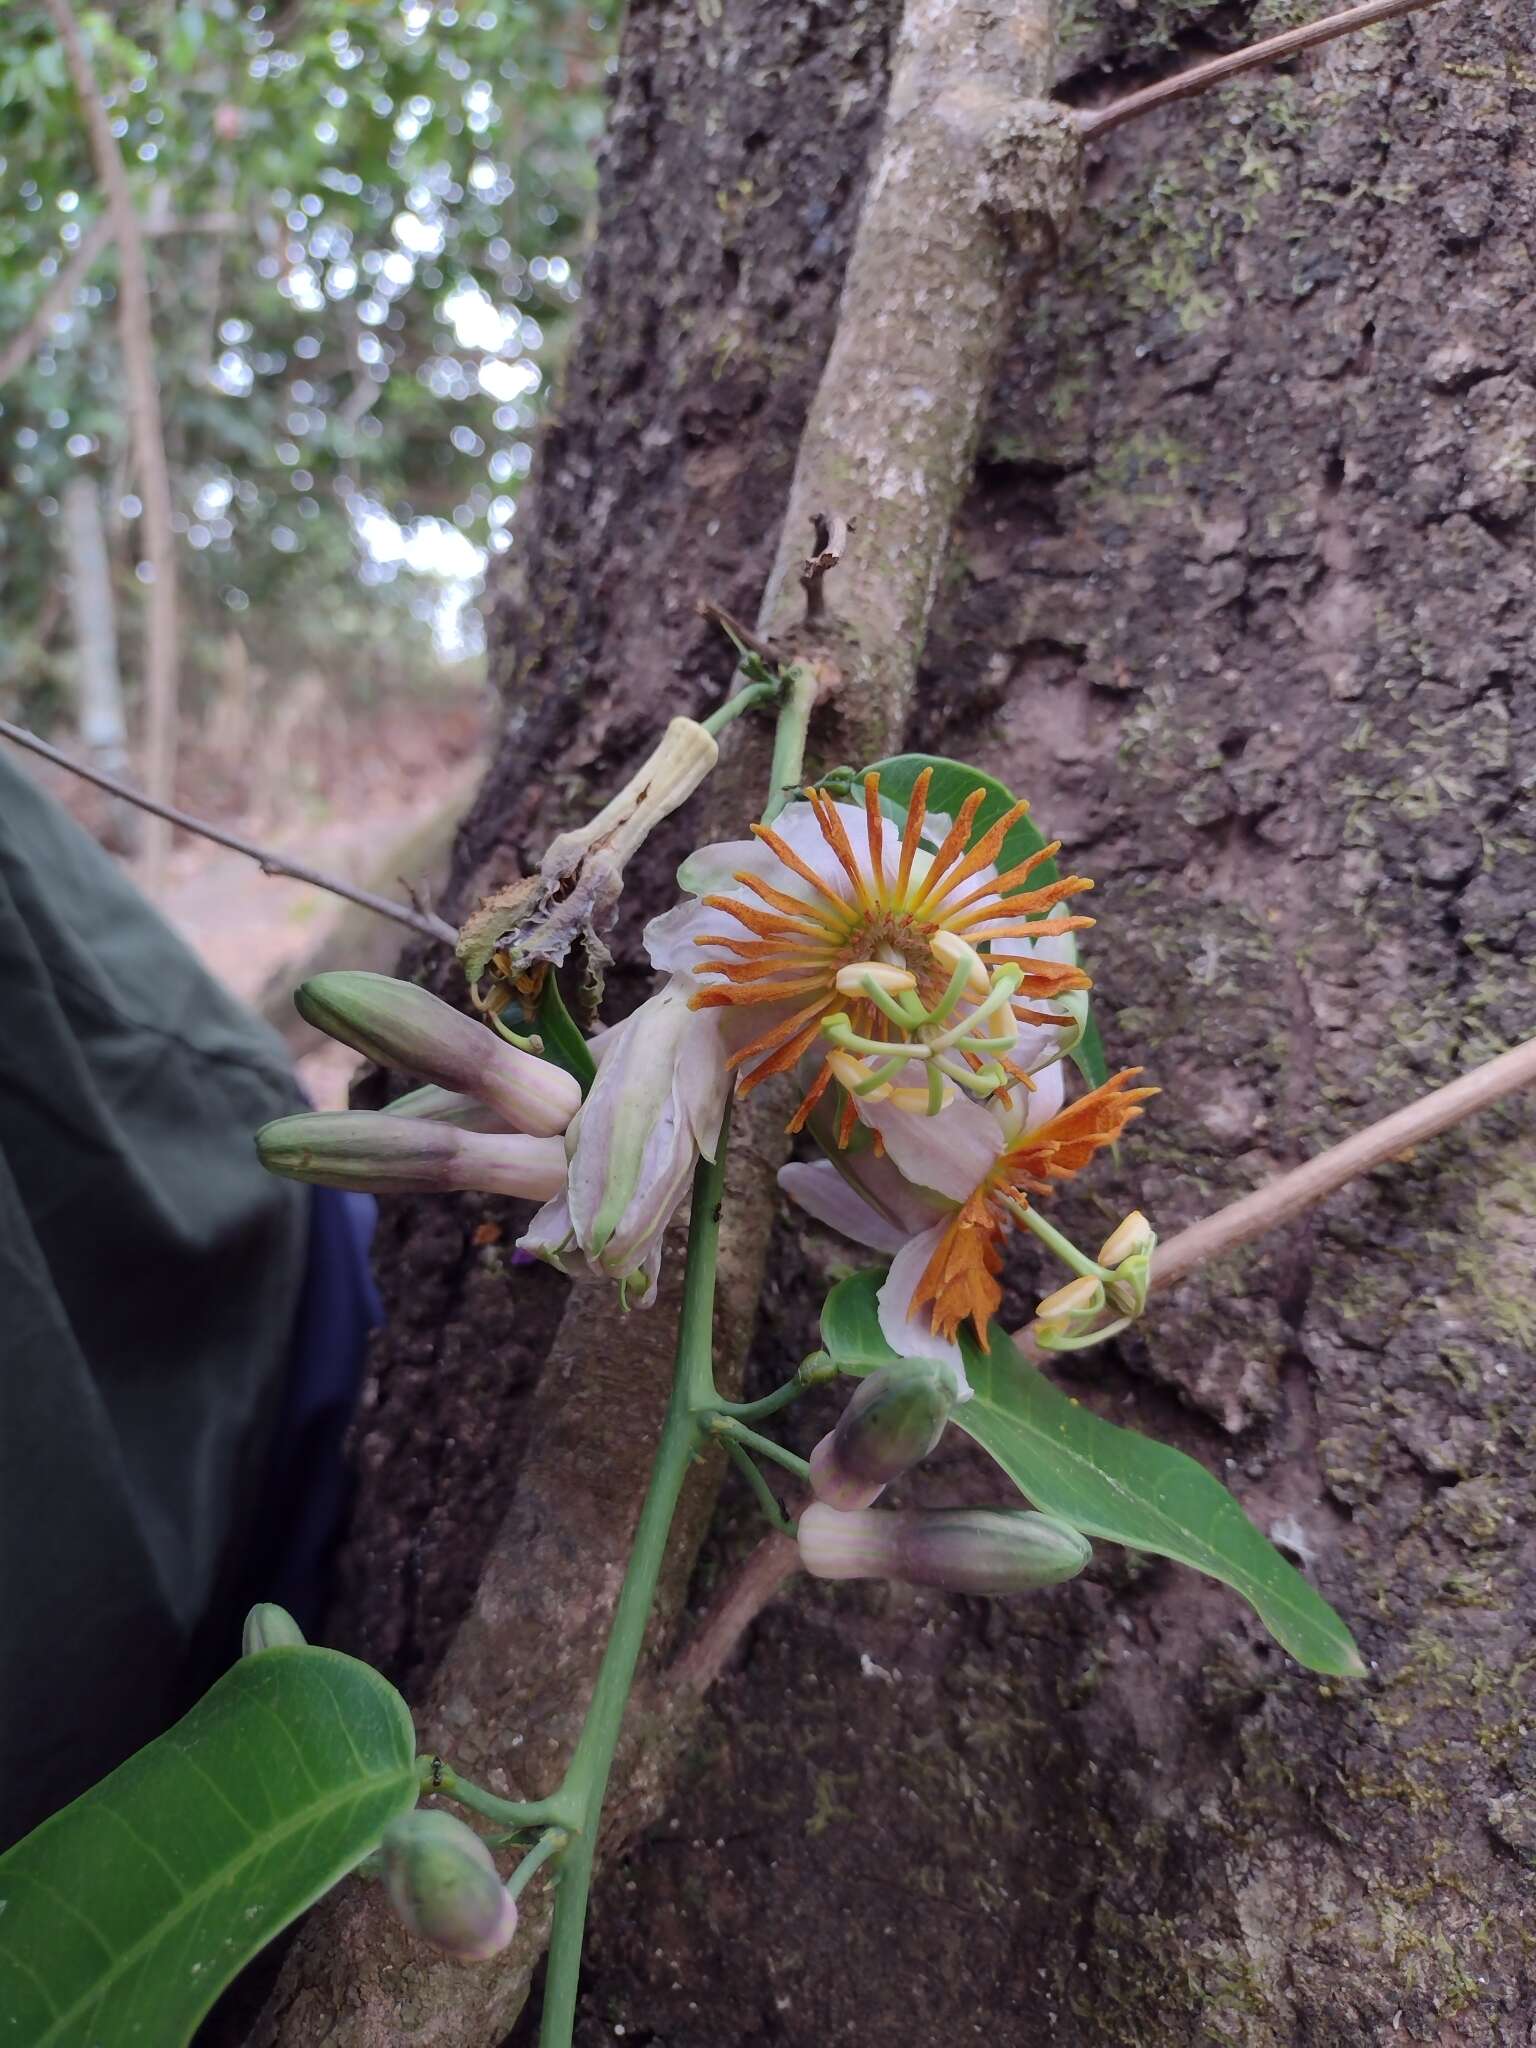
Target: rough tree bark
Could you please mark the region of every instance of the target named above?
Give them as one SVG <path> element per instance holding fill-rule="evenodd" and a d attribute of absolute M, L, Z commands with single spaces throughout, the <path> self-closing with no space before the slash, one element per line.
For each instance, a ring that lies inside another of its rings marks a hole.
<path fill-rule="evenodd" d="M 1125 129 L 1105 145 L 1066 261 L 1014 336 L 920 692 L 915 736 L 981 759 L 1021 787 L 1101 885 L 1096 968 L 1112 1057 L 1143 1058 L 1167 1091 L 1108 1176 L 1062 1206 L 1083 1237 L 1138 1198 L 1166 1231 L 1529 1028 L 1533 713 L 1515 687 L 1533 619 L 1529 257 L 1536 175 L 1518 131 L 1536 65 L 1525 11 L 1510 1 L 1427 16 Z M 901 2044 L 972 2031 L 1014 2044 L 1502 2043 L 1535 2039 L 1523 1912 L 1536 1859 L 1536 1749 L 1528 1726 L 1533 1406 L 1522 1358 L 1536 1325 L 1531 1115 L 1513 1106 L 1372 1180 L 1317 1221 L 1178 1289 L 1118 1357 L 1082 1369 L 1079 1392 L 1203 1455 L 1305 1560 L 1358 1629 L 1377 1675 L 1361 1688 L 1326 1687 L 1287 1669 L 1228 1596 L 1187 1574 L 1105 1558 L 1089 1584 L 991 1607 L 896 1590 L 803 1592 L 766 1617 L 712 1706 L 696 1769 L 665 1827 L 600 1887 L 584 2040 Z M 727 666 L 690 613 L 699 591 L 752 610 L 829 328 L 884 80 L 892 8 L 648 4 L 630 18 L 586 328 L 544 466 L 522 586 L 503 590 L 494 630 L 510 708 L 507 743 L 459 842 L 457 901 L 579 816 L 671 708 L 700 709 Z M 384 1251 L 396 1329 L 380 1357 L 342 1636 L 421 1693 L 467 1603 L 520 1462 L 560 1283 L 496 1270 L 472 1204 L 398 1205 Z M 1080 12 L 1063 83 L 1080 97 L 1120 90 L 1198 48 L 1202 7 Z M 773 1241 L 754 1371 L 767 1383 L 806 1348 L 831 1244 L 787 1222 Z M 913 1490 L 930 1498 L 987 1498 L 996 1484 L 957 1447 Z M 635 873 L 624 960 L 683 840 L 684 824 Z M 291 2041 L 329 2039 L 330 2010 L 290 2008 Z M 399 2030 L 435 2018 L 402 1996 Z M 1224 8 L 1224 35 L 1266 27 Z"/>

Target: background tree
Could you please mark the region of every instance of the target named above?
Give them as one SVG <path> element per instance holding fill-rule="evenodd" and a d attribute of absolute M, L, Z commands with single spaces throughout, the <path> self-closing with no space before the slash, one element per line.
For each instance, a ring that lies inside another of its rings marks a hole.
<path fill-rule="evenodd" d="M 269 5 L 143 3 L 79 17 L 147 244 L 184 606 L 183 657 L 194 707 L 223 673 L 232 629 L 277 674 L 340 666 L 373 687 L 431 667 L 435 640 L 472 645 L 476 618 L 445 615 L 444 584 L 471 587 L 486 554 L 507 548 L 539 392 L 559 355 L 573 302 L 609 36 L 607 1 L 437 9 L 400 0 Z M 104 493 L 122 590 L 133 592 L 142 511 L 127 439 L 122 361 L 113 313 L 117 263 L 73 81 L 48 6 L 17 0 L 0 60 L 0 152 L 15 201 L 0 232 L 1 533 L 0 600 L 11 640 L 1 674 L 28 721 L 46 724 L 71 670 L 56 648 L 68 547 L 60 510 L 69 480 L 86 474 Z M 134 677 L 139 606 L 128 602 L 121 622 Z"/>

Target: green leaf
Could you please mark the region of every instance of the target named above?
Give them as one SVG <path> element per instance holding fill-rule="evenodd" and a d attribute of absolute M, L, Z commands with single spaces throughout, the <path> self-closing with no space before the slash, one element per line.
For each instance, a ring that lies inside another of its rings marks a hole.
<path fill-rule="evenodd" d="M 1012 808 L 1017 799 L 1004 785 L 975 768 L 945 758 L 913 753 L 886 758 L 859 774 L 879 773 L 881 797 L 892 799 L 905 810 L 918 778 L 926 768 L 932 771 L 927 797 L 927 809 L 954 815 L 977 787 L 987 792 L 976 814 L 972 833 L 977 837 Z M 1028 814 L 1011 827 L 1004 840 L 997 864 L 1000 873 L 1018 864 L 1048 844 Z M 1044 886 L 1059 877 L 1053 860 L 1041 863 L 1030 879 L 1030 886 Z"/>
<path fill-rule="evenodd" d="M 181 2048 L 218 1994 L 251 1957 L 365 1856 L 390 1820 L 414 1807 L 419 1789 L 411 1718 L 400 1695 L 369 1667 L 337 1652 L 311 1647 L 280 1647 L 241 1659 L 181 1721 L 0 1858 L 0 2006 L 6 2038 L 33 2048 Z"/>
<path fill-rule="evenodd" d="M 545 976 L 536 1011 L 536 1028 L 543 1044 L 545 1057 L 578 1079 L 584 1099 L 596 1078 L 596 1065 L 587 1042 L 569 1013 L 559 988 L 555 971 L 552 966 Z"/>
<path fill-rule="evenodd" d="M 1299 1662 L 1320 1673 L 1360 1677 L 1366 1669 L 1353 1640 L 1337 1614 L 1259 1531 L 1220 1482 L 1184 1453 L 1101 1418 L 1061 1392 L 1027 1362 L 1000 1325 L 992 1324 L 988 1354 L 962 1332 L 961 1342 L 974 1398 L 954 1409 L 953 1421 L 989 1453 L 1037 1508 L 1067 1522 L 1084 1534 L 1171 1558 L 1231 1586 L 1252 1606 L 1272 1635 Z M 822 1315 L 822 1344 L 843 1371 L 861 1375 L 896 1357 L 879 1330 L 876 1299 L 884 1274 L 879 1269 L 857 1273 L 831 1290 Z"/>
<path fill-rule="evenodd" d="M 1104 1084 L 1109 1078 L 1109 1071 L 1096 1019 L 1090 1007 L 1083 1037 L 1069 1055 L 1091 1090 Z"/>

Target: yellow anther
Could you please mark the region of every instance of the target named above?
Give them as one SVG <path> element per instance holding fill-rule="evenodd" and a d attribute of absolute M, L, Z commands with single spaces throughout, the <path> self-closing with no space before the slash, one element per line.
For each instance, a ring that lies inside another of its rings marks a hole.
<path fill-rule="evenodd" d="M 876 986 L 893 995 L 917 988 L 917 977 L 908 970 L 880 961 L 869 960 L 850 963 L 839 970 L 834 979 L 837 990 L 846 996 L 859 996 L 865 994 L 864 983 L 866 978 L 872 980 Z"/>
<path fill-rule="evenodd" d="M 1156 1242 L 1155 1234 L 1144 1214 L 1134 1210 L 1122 1221 L 1105 1241 L 1098 1252 L 1098 1264 L 1114 1268 L 1133 1255 L 1153 1250 Z"/>
<path fill-rule="evenodd" d="M 872 1070 L 864 1061 L 853 1055 L 834 1049 L 827 1054 L 826 1058 L 835 1080 L 851 1093 L 858 1091 L 864 1101 L 881 1101 L 893 1094 L 890 1084 L 883 1083 L 871 1089 L 865 1086 L 871 1078 Z M 923 1095 L 926 1101 L 926 1091 L 920 1091 Z"/>
<path fill-rule="evenodd" d="M 969 969 L 966 991 L 976 1001 L 984 1000 L 991 990 L 991 983 L 985 964 L 973 947 L 953 933 L 943 928 L 936 928 L 929 935 L 929 945 L 933 957 L 951 974 L 964 962 Z"/>
<path fill-rule="evenodd" d="M 926 1086 L 893 1086 L 889 1091 L 892 1106 L 904 1110 L 925 1114 L 929 1113 L 930 1096 Z M 948 1107 L 956 1098 L 956 1090 L 952 1084 L 946 1081 L 941 1084 L 940 1109 Z"/>
<path fill-rule="evenodd" d="M 1044 1324 L 1062 1324 L 1070 1327 L 1081 1318 L 1098 1312 L 1104 1305 L 1104 1293 L 1102 1283 L 1093 1277 L 1084 1275 L 1072 1280 L 1037 1303 L 1036 1319 Z"/>

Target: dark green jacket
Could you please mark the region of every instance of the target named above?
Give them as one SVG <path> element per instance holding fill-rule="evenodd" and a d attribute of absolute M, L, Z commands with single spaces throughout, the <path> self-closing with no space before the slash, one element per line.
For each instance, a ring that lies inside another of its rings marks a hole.
<path fill-rule="evenodd" d="M 219 987 L 101 850 L 6 756 L 0 753 L 0 1757 L 0 1845 L 16 1837 L 163 1727 L 230 1654 L 228 1599 L 240 1580 L 240 1554 L 256 1505 L 304 1264 L 308 1191 L 270 1178 L 257 1166 L 250 1135 L 262 1121 L 303 1105 L 279 1041 Z"/>

